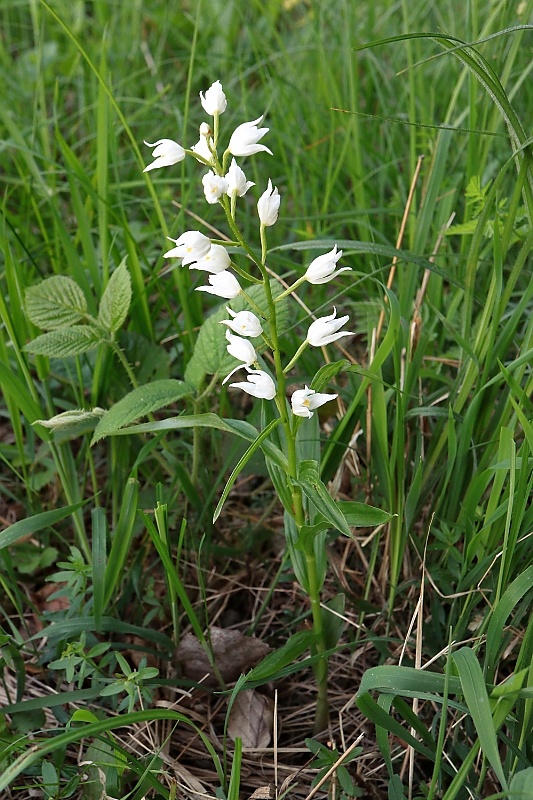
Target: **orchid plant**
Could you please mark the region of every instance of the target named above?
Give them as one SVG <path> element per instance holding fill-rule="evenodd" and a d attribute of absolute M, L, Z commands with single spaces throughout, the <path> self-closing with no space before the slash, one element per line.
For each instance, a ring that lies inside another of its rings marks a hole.
<path fill-rule="evenodd" d="M 163 254 L 165 258 L 177 260 L 175 265 L 208 272 L 208 284 L 196 287 L 196 291 L 206 292 L 227 300 L 244 299 L 247 308 L 238 312 L 227 306 L 228 318 L 219 321 L 226 327 L 227 352 L 239 362 L 222 380 L 223 386 L 238 372 L 245 372 L 244 379 L 231 382 L 229 386 L 266 402 L 263 412 L 264 428 L 238 467 L 260 446 L 264 449 L 270 473 L 285 510 L 285 528 L 289 552 L 296 577 L 310 599 L 313 624 L 312 650 L 315 654 L 314 665 L 318 688 L 315 728 L 321 730 L 328 721 L 327 675 L 329 647 L 333 645 L 330 620 L 321 603 L 321 591 L 325 576 L 325 531 L 333 528 L 350 537 L 350 525 L 376 524 L 376 514 L 388 518 L 385 514 L 362 504 L 335 502 L 320 478 L 319 459 L 303 458 L 298 435 L 300 425 L 313 417 L 316 410 L 337 398 L 337 394 L 320 391 L 347 362 L 343 360 L 321 368 L 309 386 L 294 390 L 288 403 L 286 393 L 287 379 L 307 346 L 320 348 L 354 334 L 344 328 L 349 316 L 337 316 L 337 310 L 311 322 L 304 340 L 287 364 L 283 364 L 277 309 L 303 283 L 324 284 L 351 270 L 349 266 L 337 267 L 343 253 L 336 246 L 311 262 L 303 275 L 287 288 L 276 291 L 270 277 L 273 273 L 267 266 L 267 229 L 277 223 L 282 198 L 270 179 L 256 204 L 259 226 L 259 248 L 246 240 L 238 224 L 237 203 L 255 184 L 248 179 L 236 159 L 271 152 L 262 142 L 269 129 L 261 126 L 263 116 L 240 125 L 231 134 L 226 149 L 222 151 L 219 144 L 220 118 L 227 108 L 227 100 L 220 81 L 215 81 L 205 93 L 200 93 L 201 106 L 213 121 L 201 123 L 199 142 L 189 149 L 167 138 L 151 143 L 153 160 L 144 171 L 166 168 L 190 156 L 209 169 L 201 178 L 206 201 L 221 206 L 232 236 L 230 241 L 214 241 L 198 230 L 185 231 L 173 242 L 175 246 Z M 262 286 L 266 302 L 261 309 L 248 288 Z M 246 267 L 237 264 L 228 247 L 245 257 Z M 215 514 L 216 518 L 229 491 L 228 484 Z M 261 357 L 252 341 L 259 341 L 263 349 Z M 272 457 L 273 447 L 280 456 L 276 462 Z M 264 446 L 269 438 L 270 450 Z M 276 430 L 281 425 L 283 436 Z"/>

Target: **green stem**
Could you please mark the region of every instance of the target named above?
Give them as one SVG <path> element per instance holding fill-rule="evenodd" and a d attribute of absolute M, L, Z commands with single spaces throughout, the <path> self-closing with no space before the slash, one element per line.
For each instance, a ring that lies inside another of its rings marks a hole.
<path fill-rule="evenodd" d="M 286 289 L 286 290 L 276 297 L 275 301 L 276 303 L 280 301 L 296 290 L 301 284 L 305 282 L 306 278 L 305 277 L 301 277 L 293 284 Z"/>
<path fill-rule="evenodd" d="M 313 628 L 316 635 L 316 640 L 315 650 L 317 655 L 323 654 L 326 649 L 322 610 L 320 602 L 320 590 L 318 582 L 316 559 L 313 548 L 306 555 L 307 572 L 309 584 L 309 594 L 311 605 L 313 624 Z M 314 669 L 318 692 L 314 725 L 314 734 L 319 733 L 327 727 L 329 719 L 329 707 L 327 691 L 328 685 L 328 661 L 326 656 L 322 656 L 316 663 Z"/>
<path fill-rule="evenodd" d="M 261 225 L 260 232 L 262 255 L 259 267 L 263 276 L 270 321 L 270 330 L 277 383 L 276 402 L 286 434 L 289 479 L 293 479 L 291 489 L 294 517 L 299 532 L 306 521 L 301 488 L 294 482 L 297 478 L 296 428 L 291 425 L 287 409 L 285 373 L 281 363 L 276 320 L 276 309 L 265 264 L 267 247 L 265 226 Z M 327 649 L 325 639 L 322 610 L 320 603 L 320 589 L 314 548 L 306 554 L 309 599 L 311 604 L 313 627 L 316 636 L 315 653 L 324 653 Z M 327 693 L 328 685 L 328 660 L 324 656 L 317 661 L 315 668 L 318 692 L 314 729 L 316 733 L 328 726 L 329 710 Z"/>
<path fill-rule="evenodd" d="M 128 377 L 133 388 L 138 388 L 139 384 L 133 371 L 123 352 L 117 343 L 113 340 L 109 340 L 108 342 L 121 363 Z"/>

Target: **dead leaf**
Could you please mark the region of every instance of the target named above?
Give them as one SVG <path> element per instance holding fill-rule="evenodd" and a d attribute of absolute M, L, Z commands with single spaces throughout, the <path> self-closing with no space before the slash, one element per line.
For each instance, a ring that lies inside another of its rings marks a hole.
<path fill-rule="evenodd" d="M 213 626 L 210 630 L 210 640 L 215 663 L 224 681 L 229 682 L 235 681 L 241 674 L 256 665 L 271 649 L 266 643 L 254 637 L 246 636 L 239 631 L 222 628 Z M 184 677 L 197 681 L 201 680 L 207 675 L 206 685 L 212 685 L 217 683 L 215 674 L 203 647 L 193 633 L 187 633 L 183 637 L 177 649 L 177 660 L 181 667 Z"/>
<path fill-rule="evenodd" d="M 273 712 L 274 704 L 272 699 L 260 693 L 256 690 L 249 690 L 239 693 L 231 709 L 227 728 L 229 736 L 234 740 L 240 736 L 244 748 L 265 748 L 270 744 L 273 719 Z"/>
<path fill-rule="evenodd" d="M 257 788 L 250 797 L 249 800 L 274 800 L 275 796 L 274 786 L 270 784 L 266 786 Z"/>

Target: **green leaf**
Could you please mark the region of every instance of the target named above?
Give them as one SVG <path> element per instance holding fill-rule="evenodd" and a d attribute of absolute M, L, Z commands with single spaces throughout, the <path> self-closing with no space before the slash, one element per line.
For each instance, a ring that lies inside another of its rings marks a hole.
<path fill-rule="evenodd" d="M 12 544 L 22 537 L 37 533 L 48 527 L 53 525 L 65 518 L 81 507 L 82 502 L 74 505 L 37 514 L 29 518 L 17 522 L 6 528 L 0 532 L 0 550 Z"/>
<path fill-rule="evenodd" d="M 509 797 L 513 800 L 533 800 L 533 766 L 517 772 L 512 778 L 509 789 Z"/>
<path fill-rule="evenodd" d="M 91 410 L 73 409 L 61 413 L 47 420 L 37 419 L 32 424 L 38 424 L 50 430 L 68 430 L 72 429 L 77 430 L 81 427 L 85 430 L 90 425 L 95 425 L 105 412 L 103 409 L 97 407 Z"/>
<path fill-rule="evenodd" d="M 493 609 L 487 630 L 485 666 L 488 680 L 493 680 L 496 671 L 498 655 L 505 643 L 503 631 L 509 616 L 518 603 L 533 588 L 533 565 L 531 565 L 514 580 L 508 587 Z"/>
<path fill-rule="evenodd" d="M 71 326 L 83 320 L 87 312 L 87 305 L 85 297 L 81 289 L 73 279 L 65 276 L 57 275 L 48 278 L 34 286 L 30 287 L 26 290 L 25 301 L 26 312 L 31 322 L 42 329 L 51 331 L 63 327 Z"/>
<path fill-rule="evenodd" d="M 305 494 L 315 505 L 319 513 L 323 515 L 333 527 L 348 537 L 351 537 L 351 532 L 347 522 L 342 512 L 331 496 L 327 488 L 320 478 L 318 463 L 313 460 L 304 460 L 298 466 L 298 479 L 297 483 L 302 489 Z"/>
<path fill-rule="evenodd" d="M 103 438 L 114 433 L 128 425 L 135 420 L 170 404 L 183 397 L 190 395 L 192 391 L 191 387 L 183 381 L 172 379 L 166 379 L 153 382 L 144 386 L 138 387 L 129 393 L 104 414 L 97 426 L 90 444 L 94 444 Z"/>
<path fill-rule="evenodd" d="M 113 333 L 121 327 L 125 320 L 130 306 L 132 294 L 131 278 L 124 259 L 117 269 L 113 273 L 108 283 L 101 300 L 98 313 L 98 322 L 108 331 Z"/>
<path fill-rule="evenodd" d="M 292 635 L 282 647 L 275 651 L 270 653 L 246 675 L 248 681 L 255 681 L 260 680 L 264 681 L 275 680 L 275 676 L 282 669 L 296 660 L 302 653 L 310 648 L 315 642 L 315 634 L 311 631 L 302 631 Z"/>
<path fill-rule="evenodd" d="M 488 694 L 482 671 L 474 652 L 470 648 L 464 647 L 453 654 L 453 658 L 457 667 L 465 700 L 477 732 L 481 749 L 491 765 L 503 789 L 507 791 L 507 784 L 499 755 L 496 733 L 494 726 Z"/>
<path fill-rule="evenodd" d="M 341 371 L 351 366 L 349 361 L 346 359 L 342 359 L 338 361 L 323 365 L 314 376 L 311 383 L 310 388 L 318 392 L 322 392 L 328 385 L 333 377 L 334 377 Z"/>
<path fill-rule="evenodd" d="M 213 523 L 217 520 L 221 512 L 222 508 L 233 485 L 238 476 L 246 464 L 257 450 L 258 450 L 263 442 L 270 434 L 281 422 L 281 418 L 277 418 L 270 423 L 259 435 L 246 451 L 239 461 L 229 477 L 213 515 Z"/>
<path fill-rule="evenodd" d="M 111 432 L 117 435 L 126 435 L 144 433 L 160 433 L 166 431 L 186 429 L 197 427 L 213 428 L 229 432 L 251 442 L 259 436 L 259 430 L 244 420 L 224 419 L 213 413 L 204 413 L 193 415 L 185 415 L 158 421 L 133 425 L 121 430 Z M 288 469 L 288 462 L 282 451 L 268 440 L 264 440 L 261 447 L 265 454 L 286 473 Z"/>
<path fill-rule="evenodd" d="M 63 327 L 41 335 L 25 346 L 26 351 L 35 355 L 40 355 L 57 358 L 64 358 L 79 355 L 97 347 L 103 339 L 97 329 L 89 325 L 77 325 L 73 327 Z"/>

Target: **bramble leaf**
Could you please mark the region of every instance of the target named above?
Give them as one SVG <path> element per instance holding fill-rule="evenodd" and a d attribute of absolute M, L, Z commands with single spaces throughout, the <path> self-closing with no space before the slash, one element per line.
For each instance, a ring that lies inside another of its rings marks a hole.
<path fill-rule="evenodd" d="M 72 278 L 60 275 L 56 275 L 48 278 L 26 290 L 25 301 L 26 312 L 31 322 L 42 329 L 51 331 L 59 328 L 71 326 L 83 320 L 87 312 L 87 303 L 82 290 Z"/>
<path fill-rule="evenodd" d="M 108 331 L 113 333 L 121 327 L 126 318 L 131 301 L 132 294 L 131 279 L 124 259 L 111 276 L 101 300 L 98 313 L 98 322 Z"/>

